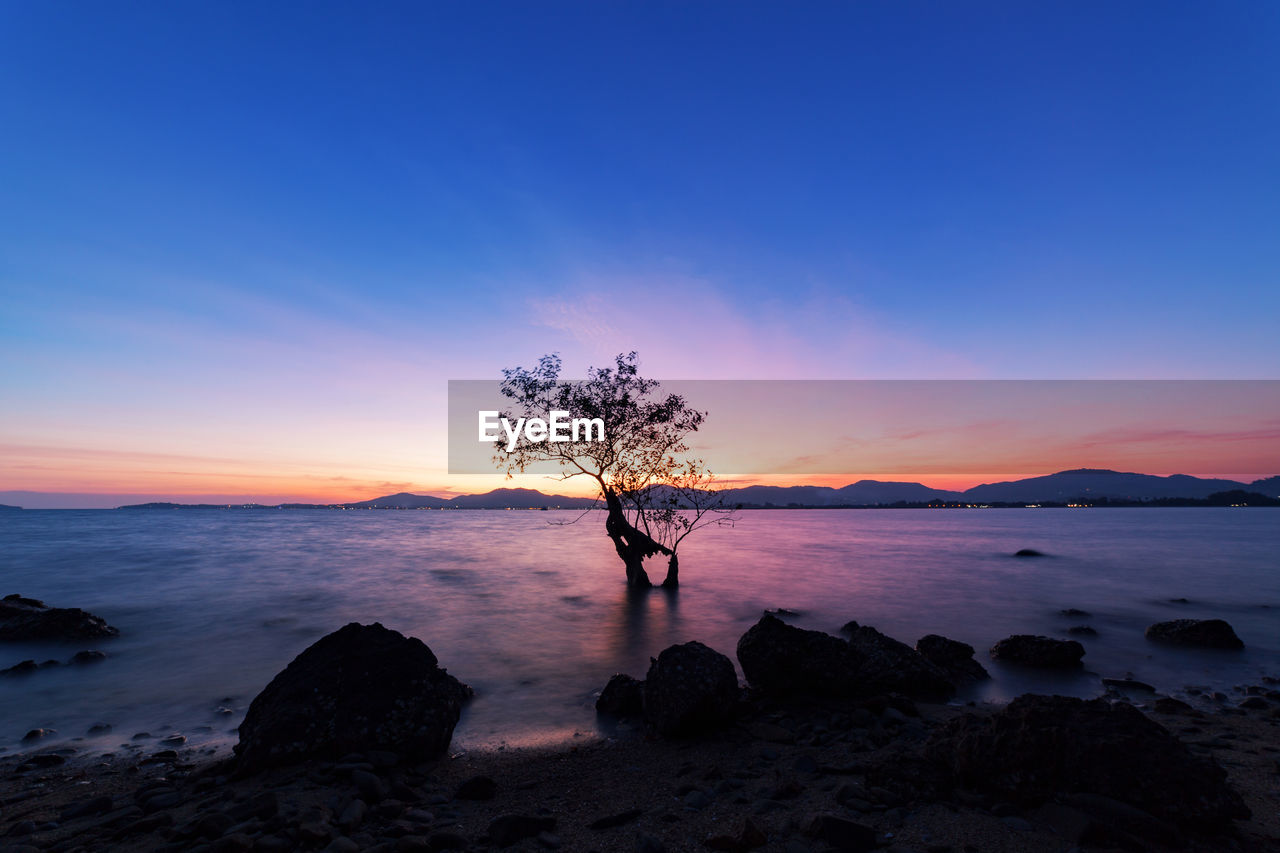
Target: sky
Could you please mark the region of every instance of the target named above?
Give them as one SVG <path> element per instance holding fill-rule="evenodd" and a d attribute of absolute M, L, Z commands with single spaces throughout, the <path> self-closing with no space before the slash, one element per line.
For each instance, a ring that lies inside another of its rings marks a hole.
<path fill-rule="evenodd" d="M 509 485 L 492 477 L 447 475 L 446 380 L 485 379 L 558 351 L 571 375 L 635 348 L 648 375 L 669 379 L 1251 379 L 1280 377 L 1280 13 L 1275 3 L 512 3 L 50 4 L 0 2 L 0 494 L 26 493 L 22 506 L 110 506 L 132 497 L 225 500 L 356 500 L 400 490 L 449 494 Z M 1147 473 L 1229 474 L 1217 448 L 1145 460 Z M 1256 416 L 1266 429 L 1276 401 L 1263 400 Z"/>

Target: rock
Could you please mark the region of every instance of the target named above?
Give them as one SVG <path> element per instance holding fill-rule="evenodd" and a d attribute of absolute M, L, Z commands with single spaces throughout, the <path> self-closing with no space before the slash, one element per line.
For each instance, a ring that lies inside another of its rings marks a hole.
<path fill-rule="evenodd" d="M 1159 713 L 1170 714 L 1184 714 L 1194 712 L 1194 707 L 1183 701 L 1170 697 L 1159 697 L 1155 702 L 1153 706 L 1154 710 Z"/>
<path fill-rule="evenodd" d="M 1014 635 L 997 642 L 989 652 L 994 659 L 1040 668 L 1073 668 L 1081 666 L 1081 660 L 1085 653 L 1083 646 L 1077 641 L 1061 640 L 1036 635 Z"/>
<path fill-rule="evenodd" d="M 353 840 L 344 836 L 333 839 L 324 849 L 324 853 L 359 853 L 361 847 Z"/>
<path fill-rule="evenodd" d="M 489 824 L 488 835 L 491 842 L 498 847 L 505 848 L 527 838 L 535 837 L 543 832 L 549 832 L 555 829 L 556 821 L 553 817 L 538 817 L 514 814 L 497 817 Z"/>
<path fill-rule="evenodd" d="M 1259 696 L 1251 696 L 1242 701 L 1237 707 L 1248 710 L 1267 710 L 1271 707 L 1267 700 Z"/>
<path fill-rule="evenodd" d="M 646 722 L 663 735 L 677 736 L 722 726 L 733 717 L 739 697 L 739 690 L 735 669 L 728 658 L 700 643 L 692 641 L 669 647 L 653 660 L 646 677 L 643 693 L 644 715 Z"/>
<path fill-rule="evenodd" d="M 364 820 L 368 807 L 364 800 L 358 798 L 351 801 L 342 811 L 337 823 L 346 831 L 351 831 L 359 827 Z"/>
<path fill-rule="evenodd" d="M 78 608 L 50 608 L 41 601 L 12 594 L 0 599 L 0 641 L 19 641 L 57 639 L 96 639 L 118 636 L 118 630 L 110 626 L 101 618 Z"/>
<path fill-rule="evenodd" d="M 1091 618 L 1092 614 L 1090 612 L 1077 608 L 1072 607 L 1060 610 L 1059 614 L 1065 617 L 1077 619 L 1084 619 Z"/>
<path fill-rule="evenodd" d="M 919 639 L 915 647 L 916 651 L 928 661 L 941 669 L 952 682 L 956 684 L 988 679 L 990 674 L 974 658 L 975 650 L 971 645 L 931 633 Z"/>
<path fill-rule="evenodd" d="M 369 771 L 355 768 L 351 773 L 351 780 L 361 795 L 367 802 L 378 803 L 387 796 L 387 789 L 381 778 Z"/>
<path fill-rule="evenodd" d="M 795 628 L 767 613 L 738 641 L 737 654 L 748 681 L 756 689 L 775 694 L 800 693 L 821 696 L 867 696 L 897 691 L 916 698 L 930 700 L 945 699 L 954 693 L 954 686 L 941 669 L 916 651 L 870 627 L 849 621 L 842 629 L 851 635 L 848 642 L 821 632 Z"/>
<path fill-rule="evenodd" d="M 368 626 L 352 623 L 316 642 L 291 662 L 253 701 L 239 729 L 240 739 L 235 748 L 238 773 L 243 774 L 311 758 L 337 759 L 349 753 L 376 750 L 394 751 L 416 763 L 439 756 L 447 748 L 465 700 L 470 696 L 470 689 L 439 667 L 435 655 L 419 639 L 406 637 L 377 623 Z"/>
<path fill-rule="evenodd" d="M 740 638 L 737 647 L 737 656 L 747 681 L 753 686 L 765 692 L 778 694 L 801 693 L 846 696 L 857 693 L 857 663 L 849 653 L 848 643 L 828 634 L 794 627 L 767 613 Z"/>
<path fill-rule="evenodd" d="M 446 831 L 433 832 L 428 839 L 429 849 L 434 851 L 443 850 L 464 850 L 469 846 L 466 838 L 458 833 Z"/>
<path fill-rule="evenodd" d="M 1023 558 L 1030 557 L 1042 557 L 1047 555 L 1035 549 L 1025 548 L 1015 552 L 1014 556 Z"/>
<path fill-rule="evenodd" d="M 115 807 L 114 800 L 104 794 L 99 797 L 93 797 L 65 806 L 58 816 L 60 822 L 72 821 L 79 817 L 87 817 L 91 815 L 105 815 Z"/>
<path fill-rule="evenodd" d="M 1243 649 L 1244 645 L 1227 621 L 1216 619 L 1204 620 L 1188 619 L 1181 619 L 1152 624 L 1146 629 L 1145 635 L 1148 640 L 1175 645 L 1222 649 Z"/>
<path fill-rule="evenodd" d="M 112 725 L 104 723 L 96 723 L 89 728 L 87 732 L 88 736 L 98 736 L 111 733 L 113 729 Z"/>
<path fill-rule="evenodd" d="M 36 728 L 28 731 L 21 740 L 24 742 L 32 742 L 57 733 L 55 729 Z"/>
<path fill-rule="evenodd" d="M 1098 633 L 1096 629 L 1090 626 L 1084 625 L 1078 625 L 1067 628 L 1067 634 L 1074 636 L 1097 636 Z"/>
<path fill-rule="evenodd" d="M 184 745 L 188 739 L 184 735 L 175 733 L 159 740 L 158 744 L 171 747 Z"/>
<path fill-rule="evenodd" d="M 741 853 L 764 846 L 768 842 L 768 838 L 748 817 L 743 819 L 743 823 L 738 833 L 734 835 L 724 834 L 710 836 L 703 842 L 703 846 L 709 849 L 731 853 Z"/>
<path fill-rule="evenodd" d="M 97 650 L 84 650 L 76 653 L 71 660 L 70 663 L 79 665 L 84 664 L 99 663 L 107 658 L 107 653 Z"/>
<path fill-rule="evenodd" d="M 955 686 L 940 667 L 931 662 L 920 653 L 903 643 L 887 636 L 872 627 L 851 622 L 846 625 L 849 635 L 849 647 L 855 657 L 860 658 L 858 665 L 858 678 L 865 687 L 874 686 L 875 692 L 894 692 L 925 701 L 945 701 L 955 693 Z"/>
<path fill-rule="evenodd" d="M 28 659 L 0 671 L 0 676 L 7 677 L 23 676 L 32 674 L 41 668 L 34 659 Z"/>
<path fill-rule="evenodd" d="M 1152 685 L 1130 678 L 1101 678 L 1102 685 L 1120 690 L 1125 690 L 1154 693 L 1155 689 Z"/>
<path fill-rule="evenodd" d="M 460 784 L 454 796 L 457 800 L 486 801 L 494 799 L 498 790 L 498 786 L 495 780 L 487 776 L 479 775 L 468 779 Z"/>
<path fill-rule="evenodd" d="M 644 682 L 625 674 L 615 674 L 608 682 L 597 700 L 595 707 L 597 712 L 620 717 L 637 716 L 643 712 L 643 694 Z"/>
<path fill-rule="evenodd" d="M 871 851 L 877 847 L 877 836 L 874 829 L 846 818 L 831 814 L 818 814 L 809 819 L 804 828 L 805 834 L 822 841 L 839 851 Z"/>
<path fill-rule="evenodd" d="M 1129 704 L 1055 696 L 1024 695 L 987 718 L 967 714 L 948 723 L 932 737 L 926 752 L 961 785 L 1023 807 L 1039 805 L 1061 795 L 1081 793 L 1095 794 L 1123 802 L 1177 825 L 1217 829 L 1233 818 L 1248 818 L 1250 814 L 1239 794 L 1226 784 L 1226 773 L 1214 760 L 1197 757 L 1180 740 Z"/>

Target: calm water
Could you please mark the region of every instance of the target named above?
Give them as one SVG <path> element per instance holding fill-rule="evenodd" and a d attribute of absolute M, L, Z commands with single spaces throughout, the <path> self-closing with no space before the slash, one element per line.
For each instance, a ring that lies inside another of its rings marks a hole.
<path fill-rule="evenodd" d="M 567 527 L 549 523 L 577 515 L 549 512 L 121 511 L 26 511 L 0 516 L 0 589 L 96 612 L 121 630 L 121 638 L 89 644 L 0 644 L 0 668 L 25 659 L 66 658 L 89 645 L 112 655 L 99 665 L 38 672 L 27 679 L 0 679 L 0 745 L 12 749 L 31 727 L 55 728 L 62 737 L 80 736 L 95 722 L 111 723 L 116 732 L 94 744 L 111 748 L 137 731 L 187 733 L 193 740 L 226 741 L 253 696 L 304 647 L 349 621 L 378 622 L 425 640 L 448 669 L 477 690 L 454 741 L 462 747 L 531 742 L 594 732 L 593 695 L 615 671 L 643 676 L 649 657 L 670 644 L 696 638 L 733 657 L 736 640 L 766 608 L 788 607 L 798 625 L 832 631 L 852 618 L 910 643 L 927 632 L 941 633 L 984 649 L 1008 633 L 1060 633 L 1073 622 L 1088 621 L 1101 633 L 1085 642 L 1087 675 L 1034 676 L 988 664 L 996 679 L 979 696 L 1003 699 L 1030 689 L 1089 695 L 1100 692 L 1097 675 L 1132 675 L 1174 692 L 1189 684 L 1225 687 L 1280 673 L 1280 511 L 1264 509 L 1114 509 L 1108 510 L 836 511 L 756 511 L 744 513 L 733 529 L 708 529 L 685 542 L 679 594 L 627 595 L 620 566 L 598 516 Z M 1244 653 L 1187 652 L 1151 646 L 1141 636 L 1149 622 L 1182 617 L 1226 617 L 1249 646 Z M 1054 556 L 1029 561 L 1008 556 L 1025 546 Z M 1071 606 L 1092 612 L 1091 620 L 1069 620 L 1058 613 Z"/>

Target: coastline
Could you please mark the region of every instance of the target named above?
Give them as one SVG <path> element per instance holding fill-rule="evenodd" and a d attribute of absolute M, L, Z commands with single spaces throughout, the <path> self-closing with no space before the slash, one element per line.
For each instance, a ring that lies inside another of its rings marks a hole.
<path fill-rule="evenodd" d="M 917 703 L 918 717 L 880 699 L 858 701 L 776 700 L 754 697 L 746 701 L 736 722 L 722 731 L 684 740 L 595 738 L 558 747 L 460 752 L 423 764 L 399 767 L 393 754 L 352 755 L 339 762 L 314 761 L 231 780 L 226 750 L 211 755 L 201 748 L 147 749 L 106 757 L 55 750 L 0 756 L 2 850 L 354 850 L 397 851 L 463 849 L 646 851 L 715 850 L 815 851 L 844 848 L 812 836 L 814 816 L 832 816 L 874 829 L 877 845 L 891 851 L 1043 851 L 1072 849 L 1096 820 L 1065 800 L 1025 811 L 981 793 L 938 797 L 916 776 L 909 755 L 948 722 L 965 714 L 990 715 L 1000 707 Z M 1268 702 L 1266 709 L 1144 711 L 1202 755 L 1215 757 L 1254 814 L 1219 835 L 1174 835 L 1186 850 L 1280 850 L 1280 705 Z M 33 755 L 66 756 L 65 763 L 33 767 Z M 528 836 L 503 844 L 525 831 L 515 818 L 531 819 Z M 1146 838 L 1150 850 L 1175 849 Z"/>

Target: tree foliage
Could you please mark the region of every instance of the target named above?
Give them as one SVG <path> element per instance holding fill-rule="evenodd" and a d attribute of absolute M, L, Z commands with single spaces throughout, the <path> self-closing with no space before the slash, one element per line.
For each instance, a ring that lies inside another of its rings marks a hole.
<path fill-rule="evenodd" d="M 590 369 L 584 381 L 561 380 L 562 361 L 557 354 L 545 355 L 532 370 L 521 367 L 504 369 L 501 391 L 511 404 L 501 415 L 514 422 L 518 418 L 546 418 L 551 411 L 568 411 L 573 418 L 601 419 L 604 425 L 604 440 L 531 441 L 521 433 L 510 452 L 502 441 L 495 444 L 494 462 L 510 477 L 542 463 L 554 463 L 561 481 L 581 477 L 593 480 L 609 514 L 605 527 L 627 568 L 628 581 L 640 587 L 650 584 L 641 564 L 644 558 L 664 553 L 669 558 L 668 585 L 676 585 L 676 549 L 689 534 L 712 523 L 726 523 L 711 474 L 699 460 L 688 458 L 688 438 L 702 426 L 707 414 L 692 407 L 682 395 L 661 393 L 660 382 L 640 376 L 637 352 L 617 355 L 612 366 Z"/>

